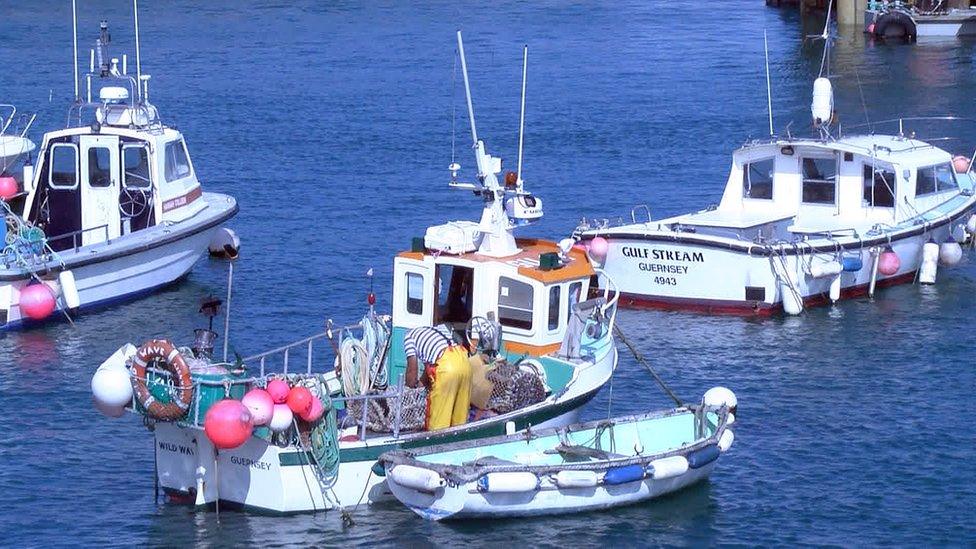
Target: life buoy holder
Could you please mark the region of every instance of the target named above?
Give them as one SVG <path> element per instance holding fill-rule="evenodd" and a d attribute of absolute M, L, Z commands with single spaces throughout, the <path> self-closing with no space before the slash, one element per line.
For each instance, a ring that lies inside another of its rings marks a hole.
<path fill-rule="evenodd" d="M 133 386 L 136 397 L 149 416 L 162 420 L 178 420 L 185 415 L 193 399 L 193 387 L 190 370 L 183 357 L 171 342 L 167 340 L 154 339 L 142 345 L 132 359 L 133 371 Z M 173 387 L 171 402 L 165 403 L 156 399 L 149 390 L 147 383 L 147 367 L 151 362 L 163 365 L 173 376 L 178 385 Z"/>

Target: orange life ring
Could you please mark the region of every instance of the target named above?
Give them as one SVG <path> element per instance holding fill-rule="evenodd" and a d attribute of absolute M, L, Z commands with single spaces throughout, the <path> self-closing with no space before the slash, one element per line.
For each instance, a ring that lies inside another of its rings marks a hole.
<path fill-rule="evenodd" d="M 172 343 L 167 340 L 154 339 L 141 346 L 132 360 L 134 376 L 133 381 L 133 388 L 139 402 L 151 417 L 162 420 L 178 420 L 184 416 L 192 403 L 193 393 L 193 386 L 189 368 L 182 356 Z M 164 403 L 157 400 L 150 392 L 147 386 L 147 365 L 154 362 L 161 363 L 170 372 L 178 383 L 172 402 Z"/>

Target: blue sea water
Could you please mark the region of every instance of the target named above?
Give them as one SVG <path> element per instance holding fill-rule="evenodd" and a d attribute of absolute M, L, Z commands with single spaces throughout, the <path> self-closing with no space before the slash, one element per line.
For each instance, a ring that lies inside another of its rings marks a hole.
<path fill-rule="evenodd" d="M 470 173 L 473 163 L 460 83 L 454 81 L 454 29 L 464 29 L 480 134 L 513 167 L 517 141 L 521 44 L 530 45 L 524 176 L 530 188 L 545 200 L 546 219 L 525 234 L 566 237 L 581 216 L 628 216 L 632 205 L 647 202 L 656 217 L 697 209 L 720 200 L 732 149 L 767 132 L 762 32 L 768 30 L 776 128 L 804 131 L 821 49 L 802 37 L 819 31 L 818 22 L 802 24 L 794 10 L 766 8 L 759 0 L 715 2 L 313 2 L 143 2 L 141 15 L 144 70 L 152 74 L 151 95 L 166 120 L 185 132 L 196 169 L 208 190 L 235 194 L 242 210 L 232 224 L 244 241 L 244 254 L 236 266 L 231 340 L 246 355 L 322 330 L 326 318 L 352 322 L 365 310 L 366 270 L 374 267 L 379 305 L 389 304 L 392 255 L 431 224 L 478 215 L 478 202 L 446 188 L 452 156 L 452 109 L 457 108 L 456 158 Z M 337 513 L 278 518 L 226 511 L 219 515 L 153 502 L 152 438 L 137 420 L 106 420 L 91 407 L 88 385 L 93 368 L 122 344 L 160 336 L 188 337 L 205 320 L 196 313 L 200 298 L 225 289 L 226 263 L 204 259 L 182 284 L 154 296 L 42 329 L 0 335 L 0 533 L 10 546 L 125 545 L 317 545 L 492 546 L 797 545 L 976 545 L 973 406 L 976 381 L 973 365 L 976 264 L 970 251 L 960 267 L 941 273 L 936 287 L 903 286 L 794 317 L 763 320 L 624 310 L 618 321 L 680 395 L 693 400 L 714 384 L 731 386 L 741 399 L 735 445 L 708 482 L 658 501 L 606 512 L 552 518 L 431 524 L 394 504 L 358 508 L 355 527 L 344 529 Z M 840 29 L 832 62 L 838 109 L 845 124 L 905 115 L 976 116 L 974 58 L 976 42 L 952 40 L 903 45 L 872 44 L 854 29 Z M 37 130 L 60 128 L 71 96 L 71 4 L 0 1 L 0 101 L 38 112 Z M 666 407 L 671 404 L 632 358 L 623 354 L 615 380 L 585 412 L 589 418 Z M 117 0 L 79 2 L 81 51 L 96 38 L 98 19 L 109 19 L 115 44 L 132 54 L 129 3 Z M 963 140 L 945 146 L 968 155 L 976 141 L 976 128 L 960 128 Z"/>

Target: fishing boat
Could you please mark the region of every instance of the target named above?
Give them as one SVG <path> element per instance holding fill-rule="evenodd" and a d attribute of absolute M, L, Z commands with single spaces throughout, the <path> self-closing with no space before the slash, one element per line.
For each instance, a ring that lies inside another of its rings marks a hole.
<path fill-rule="evenodd" d="M 591 278 L 597 274 L 586 254 L 568 238 L 560 242 L 515 238 L 514 230 L 542 217 L 541 201 L 527 192 L 521 181 L 512 186 L 500 186 L 501 159 L 488 154 L 476 132 L 461 34 L 458 38 L 478 170 L 478 183 L 462 184 L 455 180 L 460 167 L 452 164 L 452 187 L 476 191 L 484 207 L 481 222 L 456 221 L 431 227 L 394 258 L 391 316 L 374 313 L 375 294 L 368 293 L 369 311 L 360 322 L 339 328 L 329 322 L 324 332 L 233 363 L 212 359 L 212 329 L 201 330 L 194 346 L 181 349 L 166 340 L 123 346 L 97 370 L 91 382 L 96 405 L 109 416 L 122 416 L 127 409 L 140 414 L 153 429 L 157 482 L 171 498 L 203 505 L 220 502 L 276 513 L 305 512 L 345 507 L 390 497 L 378 456 L 396 448 L 416 448 L 578 422 L 580 410 L 609 381 L 618 360 L 613 334 L 617 296 L 611 289 L 598 298 L 587 299 Z M 426 398 L 422 390 L 405 387 L 406 358 L 403 338 L 410 329 L 432 325 L 472 352 L 472 407 L 469 422 L 436 431 L 425 430 Z M 314 415 L 302 405 L 317 400 Z M 273 410 L 264 393 L 275 396 Z"/>
<path fill-rule="evenodd" d="M 835 116 L 831 81 L 824 74 L 829 48 L 825 47 L 821 75 L 815 80 L 811 109 L 816 136 L 775 135 L 770 111 L 770 138 L 749 141 L 733 154 L 731 169 L 719 204 L 697 212 L 654 220 L 647 205 L 633 208 L 629 222 L 612 223 L 607 220 L 584 220 L 576 232 L 597 262 L 621 289 L 621 305 L 753 315 L 779 312 L 799 314 L 805 307 L 873 293 L 877 287 L 910 282 L 934 283 L 938 267 L 956 265 L 962 256 L 960 242 L 976 229 L 974 179 L 970 156 L 957 156 L 933 143 L 945 141 L 944 136 L 925 141 L 917 132 L 931 131 L 931 125 L 974 121 L 952 117 L 919 117 L 875 122 L 864 126 L 832 127 Z"/>
<path fill-rule="evenodd" d="M 110 34 L 103 20 L 85 79 L 85 99 L 81 97 L 75 63 L 75 102 L 70 106 L 67 128 L 45 134 L 35 162 L 31 164 L 14 200 L 3 204 L 5 245 L 0 262 L 0 329 L 21 327 L 53 318 L 71 317 L 78 311 L 145 294 L 183 278 L 209 246 L 221 225 L 234 216 L 239 207 L 231 196 L 203 191 L 181 132 L 162 123 L 157 107 L 149 101 L 149 75 L 141 72 L 137 31 L 136 75 L 129 74 L 127 56 L 109 58 Z"/>
<path fill-rule="evenodd" d="M 397 499 L 423 518 L 431 520 L 547 515 L 611 508 L 641 502 L 680 490 L 708 478 L 721 455 L 730 449 L 733 441 L 732 414 L 728 405 L 703 404 L 542 430 L 533 429 L 517 434 L 387 453 L 380 457 L 391 490 Z"/>
<path fill-rule="evenodd" d="M 889 39 L 911 40 L 936 37 L 940 38 L 976 35 L 976 10 L 971 7 L 962 8 L 950 7 L 943 0 L 913 4 L 899 1 L 885 1 L 871 0 L 864 13 L 864 29 L 867 34 L 880 38 Z"/>

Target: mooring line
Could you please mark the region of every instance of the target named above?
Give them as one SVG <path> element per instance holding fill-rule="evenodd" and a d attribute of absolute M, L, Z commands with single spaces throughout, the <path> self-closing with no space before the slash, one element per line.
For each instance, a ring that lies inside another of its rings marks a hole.
<path fill-rule="evenodd" d="M 634 356 L 638 363 L 645 367 L 648 371 L 667 394 L 671 398 L 680 406 L 685 406 L 682 401 L 670 388 L 643 357 L 632 343 L 627 338 L 623 333 L 618 324 L 615 323 L 614 330 L 618 338 L 624 343 Z"/>

